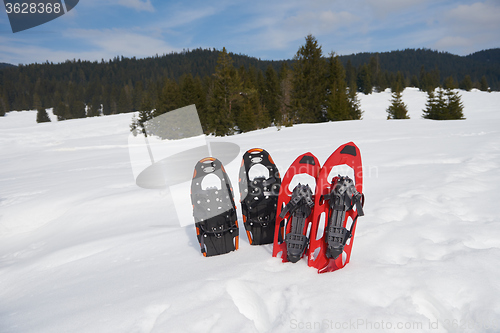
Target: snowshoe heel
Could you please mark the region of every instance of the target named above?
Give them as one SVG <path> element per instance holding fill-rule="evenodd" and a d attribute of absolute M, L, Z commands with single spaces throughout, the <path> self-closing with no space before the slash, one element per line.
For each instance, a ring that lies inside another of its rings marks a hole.
<path fill-rule="evenodd" d="M 343 226 L 345 218 L 346 212 L 353 209 L 356 205 L 357 212 L 357 216 L 363 216 L 362 203 L 362 195 L 356 189 L 353 180 L 346 176 L 340 176 L 340 175 L 332 179 L 332 192 L 328 195 L 324 196 L 324 199 L 329 201 L 330 213 L 326 230 L 326 235 L 325 239 L 327 244 L 325 254 L 327 258 L 335 259 L 340 255 L 341 255 L 348 240 L 351 236 L 351 231 L 347 229 Z M 355 220 L 354 221 L 351 230 L 354 226 Z"/>
<path fill-rule="evenodd" d="M 290 233 L 285 236 L 285 240 L 287 247 L 287 258 L 289 262 L 295 263 L 301 259 L 308 244 L 308 239 L 305 235 L 299 234 L 292 234 Z"/>
<path fill-rule="evenodd" d="M 302 185 L 299 183 L 294 189 L 290 200 L 279 216 L 284 217 L 288 211 L 291 217 L 291 227 L 290 232 L 286 233 L 285 238 L 287 253 L 287 258 L 289 262 L 296 263 L 302 257 L 308 245 L 309 241 L 308 237 L 304 234 L 304 230 L 306 230 L 306 220 L 311 213 L 314 202 L 312 199 L 312 192 L 309 185 Z"/>

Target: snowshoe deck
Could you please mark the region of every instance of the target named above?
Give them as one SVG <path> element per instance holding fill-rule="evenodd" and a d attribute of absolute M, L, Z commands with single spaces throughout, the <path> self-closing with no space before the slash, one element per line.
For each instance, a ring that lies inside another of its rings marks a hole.
<path fill-rule="evenodd" d="M 273 257 L 277 257 L 281 253 L 282 262 L 296 262 L 302 258 L 308 247 L 309 241 L 307 233 L 308 228 L 312 221 L 313 216 L 312 212 L 314 204 L 314 195 L 308 185 L 298 184 L 291 193 L 289 187 L 291 182 L 295 175 L 303 174 L 307 174 L 316 179 L 320 169 L 319 163 L 316 157 L 310 153 L 305 153 L 297 158 L 288 169 L 282 180 L 281 189 L 278 199 L 277 213 L 273 246 Z"/>
<path fill-rule="evenodd" d="M 349 262 L 356 228 L 357 217 L 363 215 L 362 207 L 364 202 L 362 191 L 363 172 L 360 151 L 354 143 L 350 142 L 341 146 L 330 156 L 321 169 L 317 178 L 315 198 L 315 207 L 313 215 L 313 225 L 311 229 L 311 241 L 308 256 L 308 265 L 317 268 L 319 273 L 334 271 L 343 267 Z M 327 179 L 333 167 L 344 164 L 352 168 L 354 172 L 354 181 L 346 176 L 334 177 L 330 183 Z M 325 222 L 324 230 L 318 230 L 322 218 Z"/>
<path fill-rule="evenodd" d="M 193 206 L 193 213 L 198 240 L 200 245 L 201 251 L 204 256 L 213 256 L 227 253 L 238 249 L 238 239 L 239 231 L 233 193 L 229 178 L 221 162 L 213 157 L 209 157 L 201 160 L 196 164 L 191 185 L 191 199 Z M 202 182 L 207 175 L 214 175 L 218 177 L 220 181 L 220 186 L 202 188 Z"/>
<path fill-rule="evenodd" d="M 281 182 L 280 174 L 274 162 L 267 151 L 258 148 L 254 148 L 247 151 L 243 156 L 239 176 L 240 199 L 244 224 L 250 245 L 259 245 L 272 243 L 274 239 L 274 235 L 277 205 Z M 268 169 L 268 176 L 262 176 L 251 179 L 249 173 L 251 168 L 256 165 L 261 165 Z"/>

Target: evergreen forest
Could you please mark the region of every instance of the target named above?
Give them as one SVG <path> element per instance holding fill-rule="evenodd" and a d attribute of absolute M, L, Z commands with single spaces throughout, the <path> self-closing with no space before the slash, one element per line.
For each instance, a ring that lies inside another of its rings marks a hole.
<path fill-rule="evenodd" d="M 286 126 L 298 123 L 361 119 L 362 115 L 357 98 L 358 93 L 370 93 L 390 88 L 394 91 L 410 86 L 429 92 L 438 87 L 463 89 L 500 90 L 500 49 L 485 50 L 466 56 L 458 56 L 426 49 L 411 49 L 381 53 L 364 53 L 342 56 L 325 52 L 314 36 L 308 35 L 292 60 L 268 61 L 229 52 L 225 49 L 195 49 L 142 59 L 119 57 L 98 62 L 71 60 L 57 64 L 49 63 L 12 66 L 7 64 L 0 65 L 0 116 L 12 110 L 45 110 L 51 107 L 59 120 L 142 111 L 141 121 L 190 104 L 196 105 L 204 131 L 218 135 L 225 135 L 267 127 L 271 125 Z M 48 120 L 43 114 L 41 119 Z"/>

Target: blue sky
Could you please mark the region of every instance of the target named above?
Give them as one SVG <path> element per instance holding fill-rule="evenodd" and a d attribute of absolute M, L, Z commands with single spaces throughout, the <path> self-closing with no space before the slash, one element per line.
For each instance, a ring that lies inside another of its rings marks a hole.
<path fill-rule="evenodd" d="M 279 60 L 292 58 L 308 34 L 313 34 L 322 46 L 325 55 L 332 51 L 342 55 L 363 52 L 382 52 L 408 48 L 428 48 L 460 55 L 465 55 L 484 49 L 500 47 L 500 0 L 457 1 L 443 0 L 356 0 L 346 1 L 306 0 L 200 1 L 121 0 L 80 0 L 77 6 L 62 17 L 37 27 L 13 34 L 4 7 L 0 4 L 0 61 L 15 64 L 41 62 L 63 62 L 68 59 L 97 60 L 108 60 L 116 56 L 136 57 L 141 58 L 200 47 L 222 49 L 263 59 Z"/>

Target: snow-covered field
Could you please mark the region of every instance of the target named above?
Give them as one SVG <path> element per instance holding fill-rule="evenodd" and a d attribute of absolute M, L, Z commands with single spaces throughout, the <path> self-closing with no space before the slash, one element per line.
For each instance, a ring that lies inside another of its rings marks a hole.
<path fill-rule="evenodd" d="M 427 97 L 416 89 L 406 89 L 403 97 L 410 110 L 411 120 L 386 120 L 390 92 L 360 96 L 364 120 L 317 124 L 306 124 L 283 129 L 270 128 L 225 138 L 211 138 L 216 142 L 230 141 L 240 147 L 240 155 L 226 167 L 238 198 L 237 176 L 242 154 L 249 148 L 261 147 L 269 151 L 283 175 L 290 163 L 299 155 L 310 150 L 323 163 L 339 145 L 353 140 L 361 150 L 364 166 L 365 216 L 359 219 L 351 261 L 343 270 L 320 275 L 303 260 L 293 265 L 271 257 L 272 245 L 250 246 L 243 230 L 240 210 L 240 249 L 227 255 L 205 258 L 200 253 L 193 226 L 180 227 L 169 190 L 148 190 L 136 186 L 131 167 L 128 146 L 130 114 L 39 124 L 35 122 L 36 112 L 11 112 L 0 120 L 0 332 L 93 332 L 460 332 L 500 332 L 500 136 L 500 92 L 461 91 L 466 121 L 431 121 L 420 118 Z"/>

